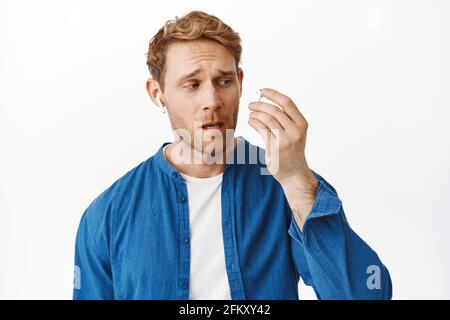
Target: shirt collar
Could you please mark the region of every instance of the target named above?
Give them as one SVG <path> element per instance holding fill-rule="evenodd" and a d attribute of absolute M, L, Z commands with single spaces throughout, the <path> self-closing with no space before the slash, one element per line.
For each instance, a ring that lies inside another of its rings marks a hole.
<path fill-rule="evenodd" d="M 174 178 L 181 178 L 179 171 L 174 167 L 165 159 L 163 151 L 164 147 L 173 142 L 164 142 L 160 147 L 156 153 L 153 158 L 155 162 L 161 170 L 170 176 Z M 238 147 L 236 147 L 228 156 L 228 160 L 225 167 L 225 171 L 229 167 L 237 164 L 238 159 L 237 154 Z M 241 136 L 238 136 L 239 141 L 238 146 L 245 147 L 245 150 L 247 151 L 250 145 L 250 144 L 246 139 Z M 248 152 L 245 153 L 245 157 L 248 158 Z M 230 161 L 232 157 L 234 161 Z"/>

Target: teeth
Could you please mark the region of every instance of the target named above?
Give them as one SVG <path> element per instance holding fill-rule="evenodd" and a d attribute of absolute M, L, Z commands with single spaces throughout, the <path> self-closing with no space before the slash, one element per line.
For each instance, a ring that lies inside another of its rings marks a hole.
<path fill-rule="evenodd" d="M 221 125 L 217 124 L 215 125 L 204 125 L 203 127 L 208 129 L 213 128 L 217 128 Z"/>

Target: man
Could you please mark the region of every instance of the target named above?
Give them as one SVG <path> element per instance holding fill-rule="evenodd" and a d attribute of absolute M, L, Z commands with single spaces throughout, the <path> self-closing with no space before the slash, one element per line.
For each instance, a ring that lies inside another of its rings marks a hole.
<path fill-rule="evenodd" d="M 82 217 L 76 238 L 74 299 L 299 299 L 297 288 L 300 277 L 314 289 L 319 299 L 391 299 L 392 291 L 389 273 L 374 251 L 350 228 L 335 189 L 319 175 L 309 168 L 305 156 L 307 123 L 295 103 L 286 95 L 269 88 L 263 88 L 259 94 L 274 103 L 258 101 L 248 105 L 251 112 L 248 122 L 264 139 L 265 151 L 234 135 L 242 89 L 243 72 L 239 65 L 241 53 L 240 37 L 231 28 L 216 17 L 197 10 L 164 25 L 150 42 L 147 62 L 152 77 L 147 82 L 147 90 L 152 102 L 167 110 L 174 135 L 174 143 L 164 143 L 154 155 L 127 173 L 92 202 Z"/>

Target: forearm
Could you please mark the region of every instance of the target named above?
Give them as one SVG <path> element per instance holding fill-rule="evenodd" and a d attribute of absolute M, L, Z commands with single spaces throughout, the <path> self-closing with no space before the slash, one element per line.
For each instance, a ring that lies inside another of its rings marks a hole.
<path fill-rule="evenodd" d="M 313 207 L 317 197 L 317 190 L 319 185 L 319 181 L 314 175 L 311 170 L 308 169 L 306 173 L 299 177 L 292 177 L 280 183 L 282 187 L 288 203 L 293 213 L 295 219 L 300 230 L 302 230 L 307 217 Z"/>

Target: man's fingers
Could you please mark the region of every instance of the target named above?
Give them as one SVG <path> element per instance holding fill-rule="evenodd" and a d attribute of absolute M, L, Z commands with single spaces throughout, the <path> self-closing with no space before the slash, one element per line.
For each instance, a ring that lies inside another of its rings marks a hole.
<path fill-rule="evenodd" d="M 274 131 L 278 130 L 279 132 L 284 130 L 278 121 L 273 117 L 265 112 L 254 111 L 249 114 L 250 119 L 255 119 L 262 123 L 263 124 L 269 129 L 272 131 Z"/>
<path fill-rule="evenodd" d="M 296 129 L 295 124 L 291 118 L 284 112 L 278 107 L 272 104 L 267 103 L 263 102 L 253 102 L 249 104 L 249 109 L 253 111 L 258 111 L 266 113 L 270 115 L 276 119 L 278 121 L 282 128 L 286 130 L 286 131 L 290 131 Z"/>
<path fill-rule="evenodd" d="M 303 116 L 293 101 L 287 96 L 273 89 L 267 88 L 263 88 L 261 91 L 262 96 L 274 102 L 280 106 L 283 110 L 293 121 L 297 123 L 306 122 L 305 118 Z"/>
<path fill-rule="evenodd" d="M 254 118 L 250 118 L 248 121 L 249 125 L 251 126 L 259 133 L 263 140 L 270 155 L 272 142 L 275 137 L 272 133 L 272 132 L 265 124 Z"/>

